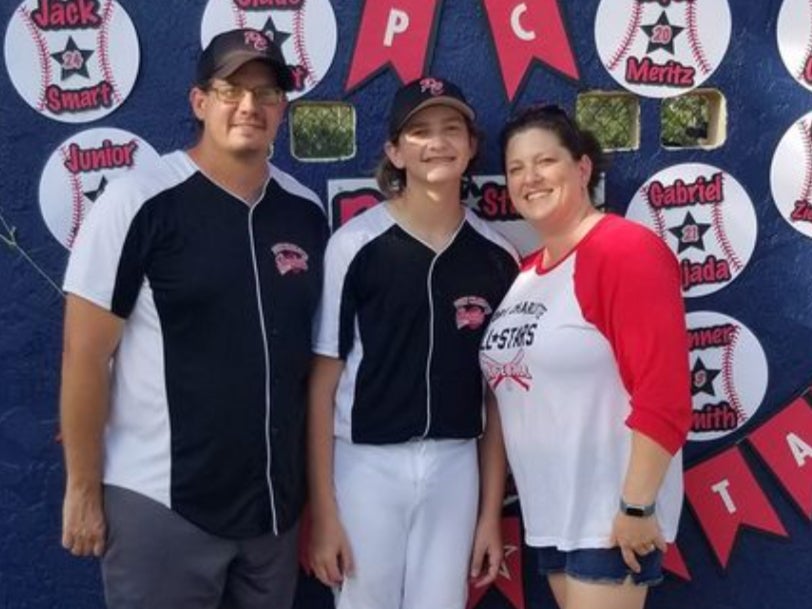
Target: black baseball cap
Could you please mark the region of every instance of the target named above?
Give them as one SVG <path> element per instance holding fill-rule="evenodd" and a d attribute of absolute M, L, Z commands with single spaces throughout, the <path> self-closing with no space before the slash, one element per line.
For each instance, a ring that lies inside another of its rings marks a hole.
<path fill-rule="evenodd" d="M 471 121 L 475 120 L 475 112 L 466 99 L 459 87 L 449 81 L 435 77 L 423 77 L 402 86 L 396 93 L 393 102 L 389 122 L 389 131 L 390 139 L 394 140 L 408 120 L 416 113 L 425 108 L 436 105 L 443 105 L 451 107 L 459 111 Z"/>
<path fill-rule="evenodd" d="M 232 30 L 219 34 L 212 39 L 199 58 L 196 71 L 196 84 L 204 84 L 214 78 L 227 78 L 248 62 L 257 60 L 266 63 L 273 69 L 279 87 L 285 91 L 292 91 L 294 84 L 293 73 L 287 64 L 279 46 L 262 31 L 246 28 Z"/>

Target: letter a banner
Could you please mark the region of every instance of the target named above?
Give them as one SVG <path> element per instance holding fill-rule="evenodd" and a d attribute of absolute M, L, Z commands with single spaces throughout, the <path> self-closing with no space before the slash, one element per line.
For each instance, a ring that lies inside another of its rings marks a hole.
<path fill-rule="evenodd" d="M 350 91 L 388 65 L 392 67 L 404 83 L 422 76 L 429 62 L 428 50 L 431 45 L 439 6 L 438 0 L 367 0 L 364 6 L 345 90 Z"/>
<path fill-rule="evenodd" d="M 685 486 L 686 496 L 718 560 L 723 568 L 727 565 L 736 536 L 741 525 L 787 537 L 786 532 L 777 515 L 749 469 L 739 449 L 734 446 L 726 451 L 691 468 L 685 472 Z"/>
<path fill-rule="evenodd" d="M 799 398 L 748 436 L 748 441 L 769 467 L 806 517 L 812 519 L 812 408 L 803 398 Z"/>
<path fill-rule="evenodd" d="M 531 63 L 536 59 L 571 79 L 579 80 L 579 74 L 570 42 L 557 0 L 535 0 L 531 2 L 523 0 L 484 0 L 501 69 L 504 84 L 509 100 L 513 100 Z"/>

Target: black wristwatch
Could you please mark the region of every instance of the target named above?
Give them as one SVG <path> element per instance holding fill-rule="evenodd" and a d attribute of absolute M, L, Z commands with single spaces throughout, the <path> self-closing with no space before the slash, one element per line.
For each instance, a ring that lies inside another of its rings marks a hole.
<path fill-rule="evenodd" d="M 654 515 L 656 503 L 652 503 L 648 505 L 632 504 L 626 503 L 621 497 L 619 504 L 620 511 L 624 514 L 633 517 L 642 518 Z"/>

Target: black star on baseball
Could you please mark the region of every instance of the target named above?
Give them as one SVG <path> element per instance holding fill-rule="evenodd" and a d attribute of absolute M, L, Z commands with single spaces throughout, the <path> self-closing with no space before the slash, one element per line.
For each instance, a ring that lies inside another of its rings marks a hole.
<path fill-rule="evenodd" d="M 98 198 L 102 195 L 105 190 L 108 183 L 106 177 L 102 176 L 98 186 L 95 190 L 86 191 L 82 194 L 90 201 L 95 203 Z"/>
<path fill-rule="evenodd" d="M 292 35 L 290 33 L 281 31 L 277 29 L 271 17 L 269 17 L 262 29 L 263 33 L 273 41 L 281 48 L 282 44 Z"/>
<path fill-rule="evenodd" d="M 694 247 L 701 251 L 705 251 L 704 240 L 703 238 L 706 232 L 710 229 L 711 225 L 703 223 L 696 222 L 691 213 L 688 211 L 682 224 L 667 230 L 678 239 L 678 254 L 689 248 Z"/>
<path fill-rule="evenodd" d="M 61 67 L 61 81 L 75 74 L 88 78 L 87 59 L 95 52 L 92 50 L 81 50 L 70 35 L 64 49 L 56 53 L 52 53 L 51 56 Z"/>
<path fill-rule="evenodd" d="M 692 396 L 702 392 L 715 397 L 715 390 L 713 384 L 714 379 L 720 374 L 720 370 L 708 369 L 702 361 L 701 358 L 697 358 L 691 372 L 691 392 Z"/>
<path fill-rule="evenodd" d="M 668 20 L 666 13 L 663 11 L 657 21 L 653 24 L 640 26 L 641 28 L 649 38 L 646 54 L 649 54 L 658 49 L 662 49 L 673 55 L 674 53 L 674 39 L 686 28 L 672 25 Z"/>

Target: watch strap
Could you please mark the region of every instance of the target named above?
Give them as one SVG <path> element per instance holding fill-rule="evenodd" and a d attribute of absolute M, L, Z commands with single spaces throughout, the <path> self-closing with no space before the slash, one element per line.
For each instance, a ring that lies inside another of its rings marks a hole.
<path fill-rule="evenodd" d="M 647 505 L 627 503 L 621 498 L 619 503 L 620 511 L 629 516 L 641 518 L 650 516 L 654 514 L 656 503 L 652 503 Z"/>

